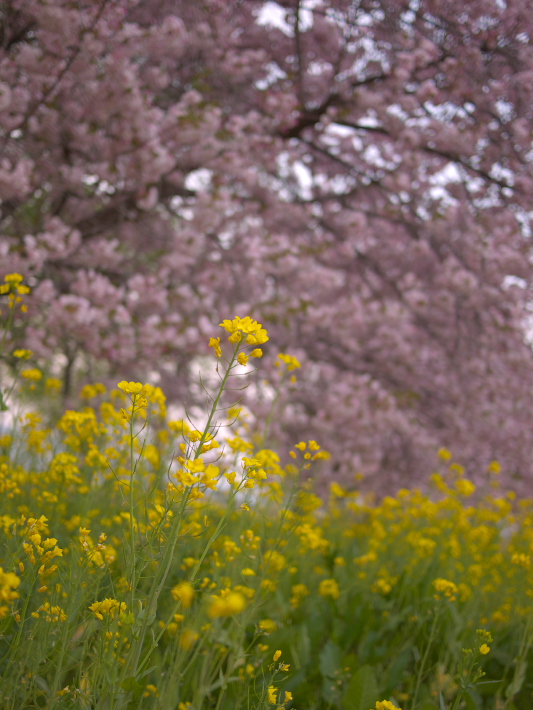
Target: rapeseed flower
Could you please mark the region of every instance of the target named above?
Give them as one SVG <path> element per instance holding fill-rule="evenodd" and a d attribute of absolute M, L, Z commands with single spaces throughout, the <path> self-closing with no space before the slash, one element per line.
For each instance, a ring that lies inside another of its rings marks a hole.
<path fill-rule="evenodd" d="M 37 368 L 30 368 L 21 372 L 21 375 L 24 379 L 37 382 L 41 380 L 43 376 L 42 371 Z"/>
<path fill-rule="evenodd" d="M 386 700 L 382 701 L 377 701 L 375 706 L 375 710 L 401 710 L 401 708 L 399 708 L 390 701 Z"/>
<path fill-rule="evenodd" d="M 458 590 L 457 586 L 452 582 L 442 578 L 438 578 L 433 581 L 433 585 L 437 593 L 434 596 L 435 599 L 439 600 L 443 597 L 440 595 L 444 595 L 444 597 L 450 601 L 455 601 L 457 596 Z"/>
<path fill-rule="evenodd" d="M 268 687 L 268 703 L 271 704 L 277 704 L 277 689 L 273 686 L 272 685 Z"/>
<path fill-rule="evenodd" d="M 295 369 L 301 368 L 301 364 L 297 358 L 288 354 L 282 353 L 278 353 L 278 360 L 279 360 L 287 365 L 287 370 L 292 371 Z M 279 363 L 276 362 L 276 365 L 279 366 Z"/>
<path fill-rule="evenodd" d="M 89 606 L 89 610 L 92 611 L 96 618 L 102 621 L 104 620 L 104 616 L 112 620 L 118 614 L 126 610 L 127 606 L 124 602 L 120 602 L 112 598 L 107 598 L 102 601 L 96 602 Z"/>
<path fill-rule="evenodd" d="M 232 320 L 224 320 L 220 325 L 230 334 L 229 341 L 234 344 L 238 343 L 245 338 L 248 345 L 261 345 L 265 343 L 269 340 L 267 330 L 263 328 L 261 324 L 247 316 L 244 318 L 236 317 Z"/>
<path fill-rule="evenodd" d="M 173 598 L 177 601 L 181 601 L 181 605 L 186 609 L 192 605 L 194 598 L 195 594 L 194 589 L 190 583 L 186 581 L 184 581 L 175 586 L 171 591 Z"/>
<path fill-rule="evenodd" d="M 14 351 L 13 352 L 13 356 L 20 359 L 28 359 L 32 356 L 33 352 L 31 350 L 25 349 L 18 349 Z"/>
<path fill-rule="evenodd" d="M 208 609 L 208 616 L 212 619 L 223 617 L 230 617 L 243 611 L 246 606 L 246 600 L 244 596 L 237 592 L 231 592 L 225 596 L 212 595 L 212 601 Z"/>
<path fill-rule="evenodd" d="M 222 352 L 220 344 L 220 337 L 216 337 L 218 338 L 210 338 L 209 343 L 208 345 L 214 349 L 217 358 L 221 358 L 222 356 Z"/>

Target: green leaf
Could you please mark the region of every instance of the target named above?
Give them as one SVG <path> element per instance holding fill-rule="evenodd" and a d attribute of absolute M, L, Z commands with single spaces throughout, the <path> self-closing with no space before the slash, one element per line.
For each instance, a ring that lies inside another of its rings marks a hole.
<path fill-rule="evenodd" d="M 513 679 L 509 685 L 506 689 L 505 693 L 505 697 L 508 699 L 519 693 L 521 689 L 525 679 L 527 667 L 527 662 L 523 659 L 516 667 Z"/>
<path fill-rule="evenodd" d="M 480 706 L 477 701 L 476 697 L 471 691 L 467 691 L 463 697 L 465 702 L 466 710 L 479 710 Z"/>
<path fill-rule="evenodd" d="M 390 664 L 387 675 L 386 687 L 391 690 L 395 689 L 401 685 L 404 679 L 405 673 L 412 659 L 412 647 L 408 647 L 396 656 L 391 664 Z"/>
<path fill-rule="evenodd" d="M 378 689 L 377 684 L 373 670 L 370 666 L 366 665 L 359 668 L 351 680 L 349 684 L 343 699 L 343 706 L 345 710 L 369 710 L 379 699 Z"/>
<path fill-rule="evenodd" d="M 439 692 L 439 710 L 447 710 L 442 693 L 443 692 Z"/>
<path fill-rule="evenodd" d="M 136 618 L 138 622 L 144 622 L 145 620 L 148 625 L 152 624 L 155 619 L 156 614 L 155 612 L 149 613 L 147 613 L 147 609 L 141 609 L 143 610 L 139 611 Z"/>
<path fill-rule="evenodd" d="M 483 681 L 475 683 L 475 687 L 482 696 L 488 696 L 496 694 L 498 691 L 502 681 L 501 680 L 493 680 Z"/>
<path fill-rule="evenodd" d="M 340 668 L 341 662 L 341 653 L 340 649 L 333 641 L 329 640 L 321 652 L 319 658 L 319 668 L 322 675 L 326 677 L 333 677 L 336 671 Z"/>
<path fill-rule="evenodd" d="M 138 675 L 137 674 L 137 679 L 139 680 L 144 677 L 148 675 L 158 668 L 156 667 L 158 666 L 152 666 L 144 671 Z"/>
<path fill-rule="evenodd" d="M 123 681 L 119 686 L 125 691 L 133 693 L 134 698 L 139 698 L 144 690 L 144 685 L 140 684 L 134 676 L 130 676 Z"/>

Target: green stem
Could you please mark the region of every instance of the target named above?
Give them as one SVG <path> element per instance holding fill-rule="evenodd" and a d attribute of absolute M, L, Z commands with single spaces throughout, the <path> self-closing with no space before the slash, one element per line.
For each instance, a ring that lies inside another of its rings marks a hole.
<path fill-rule="evenodd" d="M 214 542 L 224 527 L 225 521 L 231 509 L 231 505 L 236 495 L 241 490 L 236 488 L 231 494 L 229 502 L 227 507 L 213 534 L 209 540 L 204 550 L 200 559 L 194 568 L 189 579 L 189 583 L 193 583 L 200 568 L 202 563 Z M 157 646 L 159 641 L 172 621 L 174 616 L 178 611 L 181 605 L 181 601 L 178 601 L 158 635 L 154 640 L 144 659 L 136 670 L 137 673 L 141 672 L 144 667 L 149 660 L 152 652 Z M 168 570 L 161 584 L 162 587 L 168 574 Z"/>
<path fill-rule="evenodd" d="M 412 704 L 412 710 L 416 710 L 416 705 L 419 692 L 420 686 L 424 672 L 427 659 L 428 658 L 435 632 L 440 609 L 436 609 L 433 620 L 428 641 L 417 676 L 416 684 Z"/>
<path fill-rule="evenodd" d="M 130 475 L 129 498 L 130 526 L 131 563 L 130 578 L 131 589 L 130 600 L 130 608 L 133 613 L 134 607 L 134 600 L 136 576 L 135 542 L 134 533 L 134 491 L 133 482 L 135 470 L 134 467 L 134 441 L 133 430 L 135 395 L 133 395 L 132 402 L 132 412 L 129 424 L 130 424 Z"/>
<path fill-rule="evenodd" d="M 142 663 L 139 665 L 143 645 L 151 615 L 155 613 L 158 599 L 169 573 L 178 539 L 179 528 L 188 498 L 188 493 L 185 493 L 182 498 L 179 514 L 172 527 L 171 532 L 172 542 L 165 552 L 164 558 L 160 567 L 163 571 L 161 575 L 157 575 L 153 582 L 146 605 L 141 629 L 136 644 L 133 660 L 133 675 L 140 673 L 148 661 L 153 650 L 171 622 L 174 615 L 179 608 L 180 602 L 159 634 L 152 643 Z M 238 353 L 240 342 L 234 350 L 223 378 L 217 395 L 213 403 L 205 426 L 193 459 L 196 460 L 201 454 L 203 445 L 211 429 L 211 425 Z M 199 561 L 193 571 L 189 581 L 193 582 L 204 559 L 216 538 L 220 533 L 237 490 L 234 490 L 225 513 L 208 543 Z M 130 489 L 130 507 L 131 507 L 132 493 Z M 133 441 L 130 436 L 131 448 L 133 450 Z"/>
<path fill-rule="evenodd" d="M 217 395 L 214 401 L 206 424 L 193 459 L 195 460 L 201 455 L 203 446 L 205 442 L 210 429 L 213 418 L 217 410 L 222 395 L 225 390 L 226 384 L 230 375 L 240 347 L 240 343 L 238 343 L 235 348 L 231 359 L 229 362 Z"/>

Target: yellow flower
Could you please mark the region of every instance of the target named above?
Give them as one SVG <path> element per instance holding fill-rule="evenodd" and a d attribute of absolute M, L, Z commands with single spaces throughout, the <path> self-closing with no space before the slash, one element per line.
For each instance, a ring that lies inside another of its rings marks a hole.
<path fill-rule="evenodd" d="M 257 348 L 258 349 L 254 349 L 250 354 L 250 357 L 256 358 L 260 358 L 263 356 L 263 352 L 261 349 Z"/>
<path fill-rule="evenodd" d="M 23 276 L 17 273 L 10 273 L 12 274 L 8 274 L 3 278 L 6 283 L 18 285 L 19 284 L 23 281 Z"/>
<path fill-rule="evenodd" d="M 261 621 L 260 620 L 259 627 L 263 632 L 267 633 L 271 633 L 277 630 L 277 624 L 273 621 L 269 619 L 265 619 Z"/>
<path fill-rule="evenodd" d="M 274 653 L 273 657 L 273 661 L 275 662 L 280 658 L 282 654 L 281 650 L 278 650 Z"/>
<path fill-rule="evenodd" d="M 489 653 L 491 649 L 490 648 L 487 644 L 482 644 L 479 650 L 480 650 L 481 654 L 485 655 Z"/>
<path fill-rule="evenodd" d="M 206 468 L 202 458 L 192 459 L 187 460 L 187 467 L 191 473 L 195 474 L 196 473 L 203 473 Z"/>
<path fill-rule="evenodd" d="M 297 358 L 288 354 L 280 353 L 278 355 L 278 359 L 283 362 L 287 365 L 287 371 L 291 371 L 298 368 L 301 368 L 301 365 Z"/>
<path fill-rule="evenodd" d="M 209 347 L 211 347 L 214 349 L 216 357 L 219 358 L 222 356 L 222 352 L 220 344 L 220 337 L 216 337 L 218 338 L 210 338 L 209 343 Z"/>
<path fill-rule="evenodd" d="M 35 368 L 30 368 L 32 369 L 25 370 L 21 372 L 21 376 L 25 379 L 33 381 L 38 381 L 42 379 L 42 373 L 39 369 Z"/>
<path fill-rule="evenodd" d="M 117 384 L 117 387 L 127 394 L 140 395 L 144 394 L 144 388 L 145 386 L 138 382 L 130 382 L 122 381 Z"/>
<path fill-rule="evenodd" d="M 57 392 L 61 390 L 63 385 L 61 381 L 57 378 L 47 378 L 45 383 L 45 387 L 50 390 Z"/>
<path fill-rule="evenodd" d="M 523 553 L 516 553 L 512 555 L 511 562 L 513 564 L 518 565 L 524 568 L 527 568 L 531 567 L 531 556 L 527 555 Z"/>
<path fill-rule="evenodd" d="M 248 362 L 249 358 L 244 352 L 240 352 L 237 358 L 239 364 L 243 366 L 246 366 Z"/>
<path fill-rule="evenodd" d="M 268 703 L 271 704 L 276 704 L 277 702 L 277 689 L 274 688 L 274 686 L 269 686 L 268 691 Z"/>
<path fill-rule="evenodd" d="M 342 486 L 335 482 L 334 482 L 330 484 L 330 491 L 332 495 L 340 498 L 344 497 L 348 494 L 347 493 Z"/>
<path fill-rule="evenodd" d="M 126 604 L 110 598 L 107 598 L 103 601 L 93 603 L 89 608 L 98 619 L 102 621 L 104 620 L 104 615 L 112 619 L 114 618 L 116 614 L 126 610 Z"/>
<path fill-rule="evenodd" d="M 243 336 L 246 335 L 246 342 L 250 345 L 261 345 L 269 340 L 267 331 L 263 329 L 261 324 L 247 316 L 244 318 L 236 317 L 232 320 L 225 320 L 220 324 L 230 335 L 229 342 L 236 343 L 240 342 Z"/>
<path fill-rule="evenodd" d="M 284 704 L 285 704 L 293 699 L 292 693 L 289 691 L 285 691 L 285 693 Z"/>
<path fill-rule="evenodd" d="M 433 581 L 433 585 L 437 593 L 434 595 L 435 599 L 440 600 L 442 597 L 439 595 L 442 594 L 450 601 L 455 601 L 458 590 L 457 586 L 452 582 L 442 578 L 438 578 Z"/>
<path fill-rule="evenodd" d="M 171 591 L 173 598 L 177 601 L 181 601 L 181 605 L 185 608 L 189 608 L 192 604 L 194 597 L 195 593 L 192 586 L 188 581 L 184 581 L 175 586 Z"/>
<path fill-rule="evenodd" d="M 233 344 L 236 344 L 241 342 L 242 338 L 242 334 L 239 332 L 234 332 L 229 336 L 228 341 Z"/>
<path fill-rule="evenodd" d="M 23 349 L 18 349 L 13 352 L 13 356 L 17 358 L 24 359 L 28 359 L 32 356 L 33 352 L 31 350 Z"/>
<path fill-rule="evenodd" d="M 339 598 L 340 594 L 339 588 L 337 582 L 333 579 L 327 579 L 320 582 L 319 588 L 319 594 L 324 597 L 329 597 L 335 600 Z"/>
<path fill-rule="evenodd" d="M 15 590 L 20 584 L 20 579 L 14 573 L 8 572 L 4 572 L 0 566 L 0 601 L 6 601 L 8 602 L 18 598 L 19 596 Z"/>
<path fill-rule="evenodd" d="M 208 610 L 208 615 L 211 619 L 223 617 L 229 617 L 241 612 L 246 608 L 246 600 L 244 596 L 237 592 L 231 592 L 225 597 L 213 595 L 211 604 Z"/>
<path fill-rule="evenodd" d="M 293 607 L 297 607 L 302 601 L 305 597 L 309 595 L 309 590 L 305 584 L 297 584 L 292 586 L 291 591 L 292 591 L 292 595 L 290 599 L 290 602 Z"/>
<path fill-rule="evenodd" d="M 457 479 L 455 486 L 458 492 L 462 495 L 466 496 L 466 497 L 471 495 L 475 492 L 476 488 L 475 484 L 470 481 L 466 479 Z"/>
<path fill-rule="evenodd" d="M 382 701 L 377 701 L 375 706 L 375 710 L 401 710 L 401 708 L 399 708 L 390 701 L 386 700 Z"/>
<path fill-rule="evenodd" d="M 192 629 L 186 629 L 181 633 L 179 644 L 184 650 L 188 650 L 195 644 L 199 637 L 198 633 Z"/>
<path fill-rule="evenodd" d="M 268 341 L 269 337 L 266 330 L 261 328 L 256 333 L 248 335 L 246 341 L 248 345 L 261 345 Z"/>
<path fill-rule="evenodd" d="M 211 489 L 216 490 L 218 482 L 219 471 L 219 467 L 212 464 L 208 464 L 202 476 L 201 481 L 206 487 Z"/>

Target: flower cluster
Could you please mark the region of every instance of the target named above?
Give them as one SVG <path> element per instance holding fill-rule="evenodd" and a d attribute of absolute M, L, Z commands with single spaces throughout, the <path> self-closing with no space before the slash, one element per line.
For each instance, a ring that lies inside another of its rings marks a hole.
<path fill-rule="evenodd" d="M 433 585 L 437 593 L 433 596 L 438 600 L 444 598 L 452 602 L 456 600 L 458 592 L 457 586 L 452 582 L 448 580 L 442 578 L 438 578 L 433 581 Z"/>
<path fill-rule="evenodd" d="M 126 611 L 127 606 L 124 602 L 120 602 L 112 598 L 107 598 L 102 601 L 96 602 L 89 606 L 89 610 L 92 611 L 96 618 L 103 621 L 105 616 L 108 619 L 114 619 L 119 614 Z"/>
<path fill-rule="evenodd" d="M 10 603 L 17 599 L 20 596 L 16 590 L 20 584 L 20 578 L 12 572 L 5 572 L 1 566 L 0 569 L 0 619 L 4 617 L 9 611 L 9 606 L 1 602 L 6 602 Z"/>
<path fill-rule="evenodd" d="M 23 284 L 23 275 L 16 273 L 6 274 L 4 278 L 4 283 L 0 285 L 0 295 L 8 294 L 8 304 L 10 309 L 14 309 L 15 305 L 23 301 L 23 296 L 30 293 L 30 289 L 27 285 Z M 27 311 L 27 306 L 22 304 L 21 309 L 22 313 Z"/>
<path fill-rule="evenodd" d="M 229 334 L 228 340 L 231 344 L 239 346 L 242 343 L 251 346 L 264 345 L 269 339 L 267 330 L 263 328 L 261 324 L 247 316 L 244 318 L 235 317 L 233 320 L 225 320 L 220 324 Z M 254 349 L 248 354 L 243 351 L 238 352 L 237 359 L 238 363 L 243 366 L 247 364 L 250 357 L 255 358 L 261 358 L 263 354 L 262 348 L 254 347 Z M 209 347 L 213 348 L 218 359 L 222 356 L 222 351 L 220 343 L 220 337 L 209 339 Z"/>

